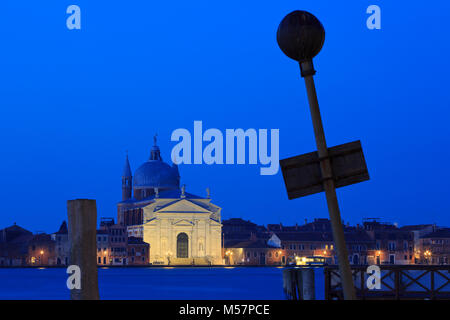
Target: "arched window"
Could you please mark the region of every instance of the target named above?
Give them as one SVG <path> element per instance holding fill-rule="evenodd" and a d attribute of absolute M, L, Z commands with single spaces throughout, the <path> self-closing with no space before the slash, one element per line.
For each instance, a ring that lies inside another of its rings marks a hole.
<path fill-rule="evenodd" d="M 180 233 L 177 237 L 177 258 L 188 258 L 188 237 L 186 233 Z"/>

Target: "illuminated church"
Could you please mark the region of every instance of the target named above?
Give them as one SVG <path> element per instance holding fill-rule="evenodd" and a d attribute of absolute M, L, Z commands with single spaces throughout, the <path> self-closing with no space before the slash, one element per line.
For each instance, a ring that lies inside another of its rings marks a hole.
<path fill-rule="evenodd" d="M 122 179 L 122 201 L 118 203 L 118 223 L 127 227 L 128 236 L 140 238 L 150 245 L 150 253 L 149 262 L 153 264 L 176 265 L 212 265 L 223 264 L 221 242 L 221 208 L 211 202 L 209 189 L 207 189 L 205 198 L 186 192 L 185 186 L 180 187 L 180 177 L 177 164 L 169 165 L 162 160 L 159 147 L 157 146 L 155 137 L 149 160 L 142 164 L 135 172 L 133 177 L 127 154 Z"/>

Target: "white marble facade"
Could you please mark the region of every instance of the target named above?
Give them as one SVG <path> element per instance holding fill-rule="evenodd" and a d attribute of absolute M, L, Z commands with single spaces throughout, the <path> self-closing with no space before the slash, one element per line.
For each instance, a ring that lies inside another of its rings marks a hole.
<path fill-rule="evenodd" d="M 221 208 L 211 203 L 209 198 L 203 198 L 182 192 L 178 198 L 155 198 L 153 202 L 144 207 L 143 222 L 142 226 L 134 226 L 134 232 L 142 232 L 143 240 L 150 244 L 150 264 L 210 264 L 214 265 L 223 264 L 221 242 L 221 219 L 220 214 Z M 133 232 L 132 228 L 129 232 Z"/>

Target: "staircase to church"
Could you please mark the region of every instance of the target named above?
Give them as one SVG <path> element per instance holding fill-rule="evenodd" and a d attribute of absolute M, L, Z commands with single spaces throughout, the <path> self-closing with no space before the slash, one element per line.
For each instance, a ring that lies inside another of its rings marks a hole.
<path fill-rule="evenodd" d="M 209 260 L 206 258 L 172 258 L 170 262 L 170 265 L 210 265 Z"/>

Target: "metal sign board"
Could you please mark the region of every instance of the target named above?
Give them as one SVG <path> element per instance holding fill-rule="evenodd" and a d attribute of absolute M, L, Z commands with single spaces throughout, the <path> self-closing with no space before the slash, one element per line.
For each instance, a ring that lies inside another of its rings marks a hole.
<path fill-rule="evenodd" d="M 280 164 L 284 179 L 289 200 L 317 193 L 324 191 L 319 157 L 317 152 L 313 152 L 302 155 L 281 160 Z M 352 142 L 336 146 L 328 149 L 332 170 L 336 188 L 345 186 L 369 180 L 369 176 L 360 141 Z"/>

